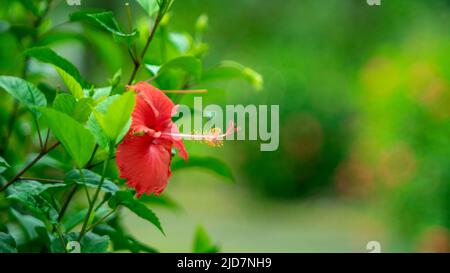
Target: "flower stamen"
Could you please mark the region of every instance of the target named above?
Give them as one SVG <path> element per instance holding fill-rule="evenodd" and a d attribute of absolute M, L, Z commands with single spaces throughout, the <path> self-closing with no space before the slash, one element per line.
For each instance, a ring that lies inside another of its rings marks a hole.
<path fill-rule="evenodd" d="M 163 135 L 168 135 L 176 139 L 193 140 L 197 141 L 201 141 L 206 144 L 212 147 L 219 147 L 223 146 L 223 141 L 225 137 L 232 134 L 237 131 L 239 129 L 235 127 L 233 122 L 230 122 L 229 126 L 225 133 L 220 133 L 222 132 L 220 128 L 212 128 L 209 132 L 202 134 L 195 133 L 191 134 L 173 133 L 163 133 Z"/>

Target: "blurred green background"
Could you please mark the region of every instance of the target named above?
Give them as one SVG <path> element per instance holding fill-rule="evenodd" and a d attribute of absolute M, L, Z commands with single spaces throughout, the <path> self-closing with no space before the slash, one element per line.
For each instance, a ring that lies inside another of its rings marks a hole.
<path fill-rule="evenodd" d="M 381 0 L 381 6 L 369 6 L 365 0 L 296 0 L 274 1 L 252 0 L 177 0 L 171 10 L 170 31 L 193 32 L 196 20 L 202 14 L 209 15 L 209 27 L 204 38 L 210 45 L 205 65 L 212 65 L 223 59 L 233 59 L 253 68 L 264 76 L 264 89 L 258 92 L 245 82 L 231 81 L 220 84 L 223 91 L 213 89 L 204 99 L 204 103 L 235 104 L 280 104 L 280 146 L 276 152 L 259 152 L 259 141 L 227 142 L 223 148 L 213 148 L 197 143 L 186 143 L 190 154 L 209 155 L 220 158 L 231 165 L 236 177 L 236 183 L 223 182 L 221 178 L 200 170 L 179 171 L 174 174 L 165 192 L 180 205 L 180 209 L 155 208 L 168 235 L 164 237 L 146 223 L 131 215 L 127 216 L 127 228 L 138 238 L 164 252 L 190 251 L 195 227 L 200 223 L 224 252 L 367 252 L 366 245 L 368 241 L 379 241 L 383 251 L 450 251 L 450 35 L 448 26 L 450 21 L 450 0 Z M 104 40 L 90 41 L 103 49 L 72 42 L 58 44 L 58 51 L 76 63 L 87 79 L 97 84 L 125 65 L 132 65 L 106 34 Z M 4 71 L 15 61 L 11 52 L 18 50 L 7 34 L 0 34 L 0 69 L 4 75 L 15 71 Z M 85 1 L 81 6 L 111 8 L 126 26 L 124 1 Z M 62 1 L 51 15 L 53 23 L 63 22 L 76 7 L 69 7 Z M 137 19 L 143 12 L 132 2 L 133 12 Z M 185 96 L 182 102 L 190 103 L 191 97 Z"/>

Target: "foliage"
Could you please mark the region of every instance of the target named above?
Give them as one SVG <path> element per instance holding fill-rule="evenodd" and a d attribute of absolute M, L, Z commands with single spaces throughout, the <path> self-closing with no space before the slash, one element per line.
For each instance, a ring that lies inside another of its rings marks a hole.
<path fill-rule="evenodd" d="M 15 11 L 15 15 L 2 20 L 1 38 L 8 37 L 18 56 L 23 62 L 22 69 L 15 69 L 16 64 L 5 59 L 0 69 L 4 75 L 0 76 L 0 88 L 9 94 L 7 112 L 1 113 L 0 198 L 4 199 L 0 208 L 0 252 L 74 252 L 74 242 L 79 242 L 83 253 L 115 251 L 156 252 L 154 248 L 144 245 L 128 234 L 121 221 L 122 209 L 125 208 L 153 225 L 164 234 L 162 222 L 150 207 L 157 204 L 176 209 L 179 205 L 171 199 L 153 196 L 136 197 L 118 177 L 114 160 L 116 148 L 129 128 L 135 103 L 135 93 L 126 91 L 125 85 L 151 78 L 152 83 L 162 90 L 195 88 L 206 81 L 239 78 L 248 81 L 258 89 L 262 87 L 262 78 L 254 71 L 236 62 L 227 61 L 209 69 L 204 62 L 205 42 L 185 34 L 185 39 L 175 39 L 177 33 L 170 32 L 168 12 L 174 0 L 152 0 L 131 2 L 146 11 L 146 26 L 135 25 L 129 4 L 124 7 L 128 15 L 127 29 L 112 11 L 83 9 L 70 13 L 63 24 L 54 24 L 49 18 L 56 7 L 54 0 L 37 1 L 9 1 L 2 9 Z M 89 77 L 89 69 L 79 69 L 75 63 L 80 58 L 67 57 L 56 48 L 60 42 L 80 42 L 88 50 L 97 47 L 97 53 L 89 51 L 88 58 L 101 57 L 103 62 L 99 66 L 114 66 L 115 74 L 96 79 Z M 187 162 L 174 162 L 173 170 L 195 167 L 207 169 L 229 180 L 233 180 L 233 175 L 225 163 L 217 159 L 194 156 Z M 210 252 L 218 250 L 210 242 L 203 228 L 196 232 L 194 252 Z M 205 30 L 207 17 L 202 16 L 197 24 L 195 36 L 200 37 Z M 19 124 L 28 126 L 31 131 L 26 137 L 21 133 Z M 115 62 L 110 59 L 127 55 L 131 60 Z M 30 172 L 41 176 L 23 178 Z M 47 162 L 44 170 L 36 163 Z M 74 28 L 69 26 L 81 24 L 84 28 Z M 156 50 L 154 44 L 159 44 L 162 50 Z M 175 102 L 180 96 L 170 96 Z"/>

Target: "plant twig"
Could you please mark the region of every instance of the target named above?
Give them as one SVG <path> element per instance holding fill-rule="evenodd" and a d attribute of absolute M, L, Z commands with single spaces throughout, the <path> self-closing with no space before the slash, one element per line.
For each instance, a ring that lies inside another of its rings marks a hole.
<path fill-rule="evenodd" d="M 93 210 L 103 184 L 104 180 L 105 180 L 105 176 L 109 161 L 109 155 L 108 157 L 104 162 L 103 169 L 100 181 L 91 203 L 89 206 L 89 208 L 81 229 L 80 234 L 77 240 L 78 241 L 80 242 L 86 232 L 86 229 L 89 221 L 91 217 L 91 214 Z"/>
<path fill-rule="evenodd" d="M 99 162 L 97 162 L 86 166 L 86 169 L 91 169 L 100 165 L 104 163 L 105 160 Z M 109 160 L 117 158 L 115 157 L 117 156 L 112 156 L 107 159 Z"/>
<path fill-rule="evenodd" d="M 7 189 L 10 186 L 20 179 L 19 178 L 43 157 L 52 150 L 59 146 L 60 142 L 56 142 L 56 143 L 52 145 L 52 146 L 45 150 L 40 152 L 37 156 L 20 171 L 10 180 L 3 186 L 0 189 L 0 193 Z"/>
<path fill-rule="evenodd" d="M 110 216 L 117 210 L 117 207 L 115 208 L 109 212 L 103 217 L 96 222 L 91 225 L 86 231 L 87 232 L 91 231 L 92 230 L 98 225 L 102 223 L 104 221 Z"/>
<path fill-rule="evenodd" d="M 80 177 L 82 180 L 86 195 L 87 197 L 88 203 L 90 206 L 92 201 L 87 187 L 87 186 L 84 174 L 81 168 L 79 169 Z"/>
<path fill-rule="evenodd" d="M 155 20 L 155 23 L 146 42 L 146 43 L 142 52 L 139 59 L 136 58 L 134 61 L 134 68 L 132 73 L 128 82 L 128 85 L 131 85 L 136 76 L 138 71 L 141 66 L 142 62 L 149 47 L 155 35 L 157 29 L 165 13 L 159 12 Z"/>
<path fill-rule="evenodd" d="M 43 148 L 44 150 L 47 149 L 47 146 L 49 138 L 50 133 L 50 129 L 48 127 L 47 131 L 46 136 L 44 143 L 44 148 Z"/>
<path fill-rule="evenodd" d="M 61 222 L 64 215 L 67 209 L 69 204 L 73 198 L 78 188 L 78 184 L 76 184 L 71 190 L 67 198 L 63 204 L 59 213 L 57 221 L 58 221 L 59 224 Z"/>
<path fill-rule="evenodd" d="M 40 149 L 43 150 L 44 150 L 44 144 L 40 130 L 40 128 L 38 120 L 35 117 L 34 121 L 35 120 L 36 129 L 38 134 Z"/>
<path fill-rule="evenodd" d="M 56 179 L 39 178 L 31 177 L 22 177 L 22 176 L 17 179 L 19 180 L 31 180 L 40 182 L 49 183 L 53 183 L 57 184 L 60 183 L 64 183 L 64 180 Z"/>
<path fill-rule="evenodd" d="M 98 150 L 99 146 L 97 143 L 94 148 L 94 150 L 91 156 L 86 165 L 87 166 L 91 165 L 93 160 L 94 160 L 96 153 Z"/>

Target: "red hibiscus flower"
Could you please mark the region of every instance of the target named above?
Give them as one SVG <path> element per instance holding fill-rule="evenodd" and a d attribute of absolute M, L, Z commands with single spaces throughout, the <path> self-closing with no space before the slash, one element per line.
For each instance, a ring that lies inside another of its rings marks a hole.
<path fill-rule="evenodd" d="M 145 82 L 141 82 L 128 88 L 137 92 L 135 109 L 132 114 L 132 124 L 123 141 L 118 145 L 116 158 L 121 178 L 127 179 L 127 185 L 136 190 L 138 196 L 145 194 L 153 194 L 158 195 L 164 190 L 171 175 L 170 166 L 172 155 L 172 148 L 175 147 L 178 151 L 180 156 L 187 160 L 188 156 L 187 152 L 183 144 L 182 139 L 186 139 L 202 141 L 213 146 L 221 146 L 222 140 L 225 136 L 234 132 L 234 127 L 232 123 L 225 134 L 221 134 L 220 129 L 214 129 L 207 134 L 181 134 L 176 125 L 171 121 L 172 115 L 176 111 L 176 107 L 170 99 L 160 90 Z"/>
<path fill-rule="evenodd" d="M 171 100 L 160 90 L 144 82 L 141 82 L 129 88 L 138 93 L 136 97 L 136 105 L 132 115 L 132 124 L 122 143 L 118 145 L 117 152 L 117 162 L 120 173 L 120 177 L 127 179 L 127 185 L 135 189 L 139 197 L 144 193 L 149 194 L 153 193 L 157 195 L 163 191 L 171 174 L 170 167 L 172 155 L 172 147 L 177 148 L 180 155 L 186 160 L 188 156 L 181 138 L 177 137 L 178 129 L 171 119 L 175 106 Z"/>

